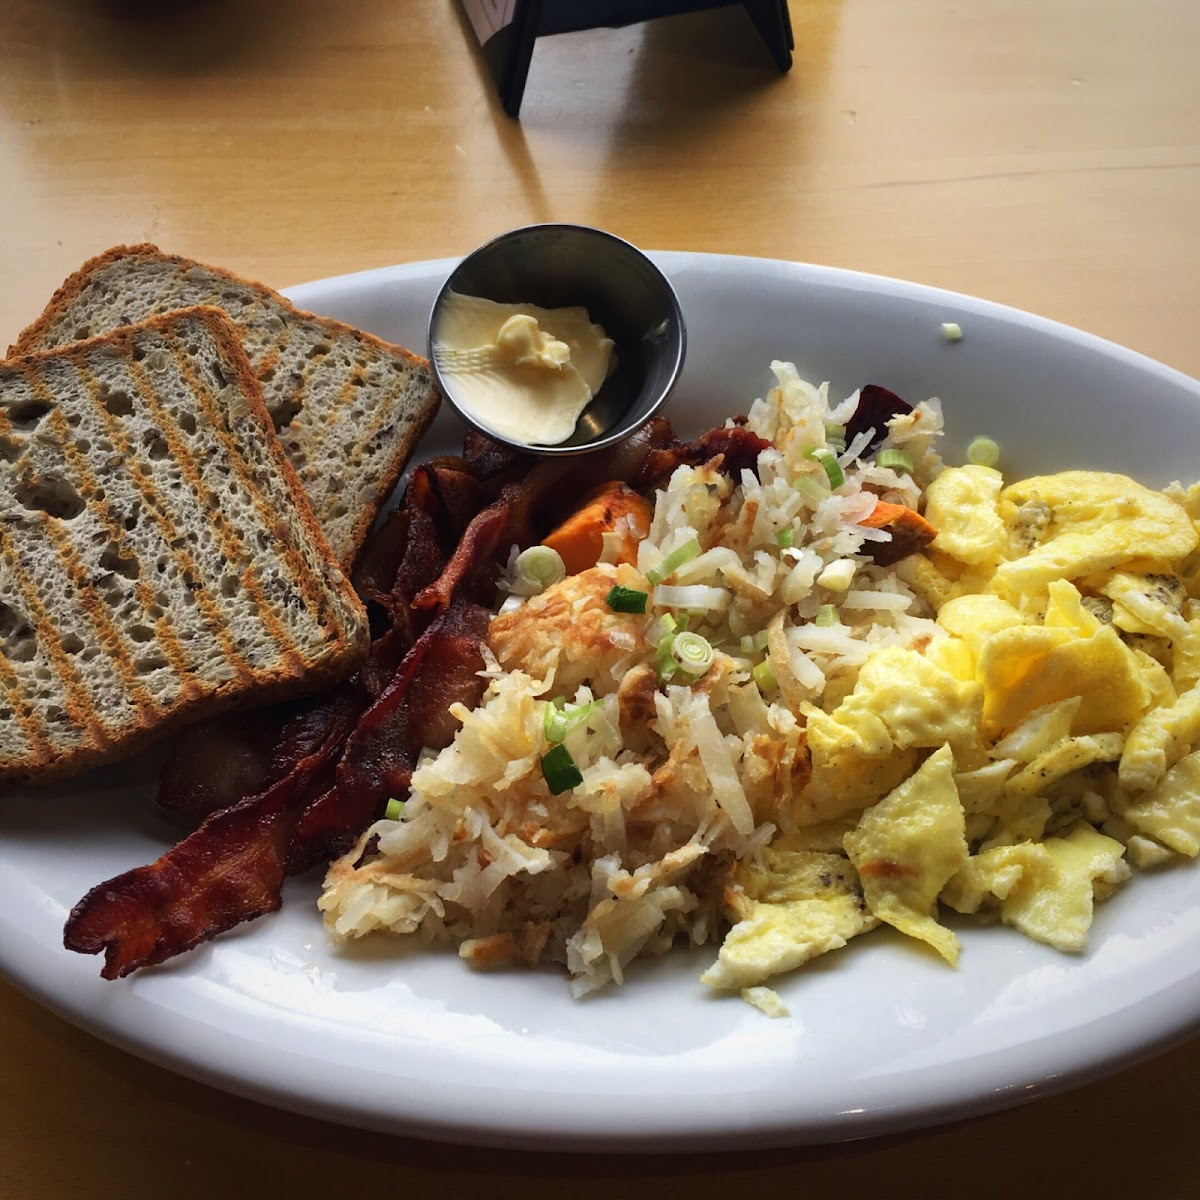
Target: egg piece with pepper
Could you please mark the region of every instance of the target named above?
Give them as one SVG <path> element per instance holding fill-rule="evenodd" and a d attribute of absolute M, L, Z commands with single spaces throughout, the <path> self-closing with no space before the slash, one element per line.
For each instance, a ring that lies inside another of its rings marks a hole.
<path fill-rule="evenodd" d="M 740 861 L 725 896 L 725 909 L 735 923 L 725 938 L 715 964 L 700 977 L 713 989 L 739 989 L 758 985 L 771 976 L 790 971 L 817 956 L 845 945 L 850 939 L 878 925 L 878 920 L 866 909 L 855 869 L 841 854 L 803 849 L 803 841 L 781 836 L 755 860 Z"/>
<path fill-rule="evenodd" d="M 1013 536 L 1028 525 L 1028 513 L 1037 512 L 1042 519 L 1035 530 L 1027 530 L 1028 552 L 998 565 L 990 589 L 1008 598 L 1041 591 L 1054 580 L 1075 580 L 1125 564 L 1166 563 L 1186 557 L 1200 544 L 1195 526 L 1183 508 L 1168 497 L 1119 474 L 1089 471 L 1067 471 L 1052 475 L 1035 477 L 1011 485 L 1000 494 L 999 512 Z"/>

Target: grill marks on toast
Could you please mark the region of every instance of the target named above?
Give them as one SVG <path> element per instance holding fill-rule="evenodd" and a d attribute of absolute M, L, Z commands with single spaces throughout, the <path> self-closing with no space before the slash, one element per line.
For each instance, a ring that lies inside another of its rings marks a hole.
<path fill-rule="evenodd" d="M 179 437 L 170 419 L 156 399 L 153 388 L 139 364 L 131 362 L 130 369 L 148 406 L 156 417 L 173 456 L 188 482 L 194 495 L 212 497 L 214 504 L 212 516 L 222 552 L 227 561 L 234 562 L 240 557 L 242 536 L 233 529 L 220 505 L 221 499 L 206 484 L 186 442 Z M 254 598 L 261 611 L 261 619 L 286 662 L 289 670 L 302 671 L 304 664 L 296 643 L 276 615 L 253 569 L 247 569 L 241 573 L 241 582 Z M 175 368 L 186 381 L 210 422 L 219 423 L 221 418 L 210 401 L 209 395 L 177 348 L 172 347 L 171 356 Z M 245 489 L 260 520 L 269 528 L 274 524 L 274 516 L 246 471 L 244 461 L 238 456 L 233 459 L 234 471 Z M 307 598 L 307 588 L 303 587 L 305 575 L 297 553 L 285 544 L 285 556 L 294 583 L 300 583 L 302 595 Z"/>
<path fill-rule="evenodd" d="M 113 511 L 106 493 L 93 473 L 86 457 L 71 438 L 66 420 L 58 410 L 49 417 L 61 434 L 62 448 L 71 470 L 72 477 L 80 480 L 82 493 L 94 504 L 97 520 L 107 537 L 109 547 L 119 547 L 125 539 L 125 530 Z M 181 677 L 181 694 L 187 699 L 199 693 L 188 675 L 190 665 L 186 651 L 176 633 L 175 626 L 159 603 L 156 595 L 140 574 L 133 584 L 133 589 L 145 617 L 153 622 L 155 642 L 162 650 L 170 665 Z M 121 666 L 122 677 L 138 698 L 154 708 L 159 708 L 158 703 L 143 685 L 132 655 L 134 644 L 111 617 L 108 604 L 96 592 L 92 578 L 88 575 L 79 585 L 84 594 L 92 599 L 87 611 L 100 621 L 105 631 L 105 641 L 112 646 Z"/>
<path fill-rule="evenodd" d="M 229 629 L 228 620 L 221 607 L 204 584 L 202 571 L 193 555 L 183 547 L 186 541 L 169 510 L 150 481 L 136 471 L 129 471 L 128 476 L 139 494 L 147 512 L 154 519 L 166 544 L 175 549 L 175 558 L 194 598 L 205 625 L 216 642 L 235 679 L 248 684 L 252 676 L 250 665 L 237 650 Z M 101 419 L 114 446 L 118 447 L 126 458 L 135 457 L 136 451 L 118 418 L 108 411 L 99 382 L 80 361 L 74 366 L 94 402 L 94 411 Z"/>
<path fill-rule="evenodd" d="M 112 659 L 123 688 L 131 695 L 136 705 L 155 714 L 161 706 L 143 682 L 135 661 L 135 644 L 124 636 L 113 617 L 109 606 L 97 592 L 92 573 L 83 561 L 65 530 L 52 519 L 44 522 L 44 533 L 52 541 L 76 591 L 83 599 L 83 613 L 89 620 L 108 656 Z M 124 530 L 115 522 L 103 491 L 88 468 L 86 460 L 70 437 L 70 429 L 60 410 L 56 409 L 46 418 L 60 441 L 60 449 L 70 468 L 70 476 L 79 483 L 82 494 L 94 507 L 95 515 L 108 538 L 108 545 L 120 545 Z M 156 640 L 171 666 L 178 672 L 186 672 L 188 665 L 181 646 L 164 615 L 155 622 Z M 140 577 L 136 584 L 139 601 L 147 618 L 157 602 Z M 44 385 L 31 380 L 39 394 L 45 391 Z"/>
<path fill-rule="evenodd" d="M 0 523 L 0 550 L 8 577 L 14 586 L 21 613 L 34 628 L 37 648 L 34 659 L 41 655 L 44 667 L 60 685 L 64 703 L 60 706 L 52 702 L 40 704 L 44 697 L 36 696 L 30 710 L 46 724 L 53 725 L 66 719 L 73 729 L 83 730 L 100 745 L 108 745 L 111 731 L 97 716 L 86 682 L 71 656 L 64 649 L 60 632 L 78 637 L 78 629 L 60 630 L 49 613 L 31 568 L 25 565 L 36 560 L 36 538 L 57 531 L 55 519 L 47 516 L 34 517 L 31 513 L 27 518 Z M 44 579 L 51 570 L 55 576 L 42 585 L 54 592 L 62 587 L 62 562 L 53 560 L 48 564 L 38 560 L 36 573 Z M 27 536 L 31 528 L 38 530 L 35 539 Z M 53 679 L 39 677 L 39 682 L 49 684 Z M 21 684 L 14 678 L 14 686 L 20 690 Z M 38 395 L 38 388 L 30 387 L 33 394 Z"/>
<path fill-rule="evenodd" d="M 49 762 L 53 758 L 54 750 L 49 740 L 45 737 L 34 709 L 25 696 L 21 682 L 4 653 L 0 652 L 0 684 L 4 685 L 0 703 L 11 711 L 19 726 L 25 742 L 24 751 L 29 760 L 39 765 Z M 8 532 L 8 522 L 0 522 L 0 557 L 9 569 L 18 595 L 11 598 L 22 604 L 20 615 L 28 620 L 32 615 L 28 608 L 40 609 L 36 596 L 29 596 L 29 582 L 21 571 Z M 9 437 L 14 430 L 4 410 L 0 407 L 0 437 Z M 4 594 L 0 593 L 0 604 Z"/>
<path fill-rule="evenodd" d="M 335 433 L 336 417 L 352 409 L 356 392 L 364 390 L 364 386 L 355 381 L 361 378 L 358 369 L 343 380 L 337 396 L 337 408 L 324 418 L 318 432 L 310 434 L 306 439 L 306 451 L 308 463 L 323 456 L 330 439 Z M 370 451 L 376 444 L 385 424 L 390 424 L 393 415 L 385 404 L 377 404 L 365 437 L 360 436 L 358 446 L 359 454 L 354 454 L 347 465 L 354 476 L 361 463 L 361 451 Z M 355 492 L 355 501 L 360 499 Z M 339 502 L 334 502 L 344 504 L 344 498 Z M 348 510 L 354 505 L 347 505 Z"/>

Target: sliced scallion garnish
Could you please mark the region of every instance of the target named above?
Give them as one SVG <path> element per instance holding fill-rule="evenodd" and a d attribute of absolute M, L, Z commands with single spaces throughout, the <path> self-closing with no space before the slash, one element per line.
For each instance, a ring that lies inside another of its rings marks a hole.
<path fill-rule="evenodd" d="M 403 815 L 405 803 L 395 798 L 389 798 L 386 806 L 384 815 L 385 819 L 393 821 L 399 821 Z"/>
<path fill-rule="evenodd" d="M 714 657 L 713 647 L 707 639 L 695 632 L 685 631 L 676 635 L 671 650 L 671 656 L 681 669 L 694 676 L 702 675 L 711 667 Z"/>
<path fill-rule="evenodd" d="M 822 627 L 832 626 L 841 623 L 837 610 L 833 604 L 825 604 L 819 608 L 814 618 L 812 623 L 817 626 Z"/>
<path fill-rule="evenodd" d="M 793 527 L 789 526 L 778 531 L 776 538 L 777 544 L 782 548 L 789 548 L 794 545 L 795 537 L 795 531 Z"/>
<path fill-rule="evenodd" d="M 913 470 L 913 462 L 910 456 L 903 450 L 896 448 L 887 448 L 879 451 L 876 457 L 876 466 L 901 471 L 911 474 Z"/>
<path fill-rule="evenodd" d="M 967 459 L 970 464 L 991 467 L 996 465 L 1000 457 L 1000 448 L 997 442 L 992 438 L 981 435 L 972 439 L 967 448 Z"/>
<path fill-rule="evenodd" d="M 629 588 L 621 585 L 615 585 L 608 594 L 606 598 L 606 604 L 613 612 L 640 614 L 644 614 L 649 596 L 647 592 Z"/>
<path fill-rule="evenodd" d="M 740 638 L 739 647 L 742 653 L 749 654 L 760 652 L 766 647 L 768 640 L 768 632 L 764 630 L 752 635 L 747 635 Z"/>
<path fill-rule="evenodd" d="M 692 538 L 667 555 L 655 566 L 646 571 L 646 579 L 652 585 L 657 585 L 674 573 L 678 568 L 701 554 L 701 549 L 698 539 Z"/>
<path fill-rule="evenodd" d="M 752 674 L 755 682 L 761 691 L 765 692 L 773 690 L 778 684 L 769 662 L 765 660 L 753 668 Z"/>
<path fill-rule="evenodd" d="M 556 744 L 541 759 L 542 770 L 548 787 L 552 795 L 558 795 L 582 783 L 582 774 L 567 749 L 561 744 Z"/>
<path fill-rule="evenodd" d="M 826 448 L 817 447 L 808 452 L 807 456 L 819 462 L 823 468 L 831 489 L 835 489 L 843 485 L 845 481 L 844 471 L 833 452 Z"/>
<path fill-rule="evenodd" d="M 657 646 L 664 635 L 674 633 L 678 627 L 675 618 L 669 613 L 664 613 L 646 626 L 645 635 L 646 642 L 651 645 Z"/>
<path fill-rule="evenodd" d="M 544 719 L 544 733 L 547 740 L 552 743 L 561 743 L 570 731 L 584 722 L 599 702 L 595 700 L 576 705 L 567 705 L 559 698 L 546 704 Z"/>
<path fill-rule="evenodd" d="M 565 578 L 565 567 L 562 557 L 553 548 L 537 545 L 528 548 L 519 554 L 514 565 L 514 573 L 517 583 L 538 592 L 542 591 Z"/>
<path fill-rule="evenodd" d="M 829 490 L 816 480 L 805 476 L 799 476 L 793 482 L 793 487 L 799 492 L 814 506 L 818 505 L 828 498 Z"/>

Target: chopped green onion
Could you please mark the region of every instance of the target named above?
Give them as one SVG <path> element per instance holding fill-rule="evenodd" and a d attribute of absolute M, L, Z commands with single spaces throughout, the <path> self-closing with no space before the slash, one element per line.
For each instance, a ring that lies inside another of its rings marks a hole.
<path fill-rule="evenodd" d="M 662 635 L 658 641 L 656 649 L 657 657 L 660 663 L 670 660 L 672 656 L 672 651 L 675 639 L 678 635 L 674 632 L 667 632 Z"/>
<path fill-rule="evenodd" d="M 544 731 L 547 741 L 560 744 L 571 730 L 584 722 L 600 701 L 595 700 L 577 705 L 565 705 L 560 697 L 546 705 L 544 717 Z"/>
<path fill-rule="evenodd" d="M 789 548 L 794 545 L 795 537 L 795 531 L 793 527 L 789 526 L 778 531 L 776 538 L 777 544 L 782 548 Z"/>
<path fill-rule="evenodd" d="M 384 815 L 385 819 L 398 822 L 401 818 L 405 808 L 405 803 L 395 798 L 389 798 L 386 806 Z"/>
<path fill-rule="evenodd" d="M 517 583 L 540 592 L 565 578 L 565 567 L 562 557 L 553 548 L 537 545 L 528 548 L 519 554 L 514 565 L 514 572 Z"/>
<path fill-rule="evenodd" d="M 812 505 L 818 505 L 828 498 L 830 492 L 817 481 L 806 476 L 800 476 L 793 481 L 793 487 L 803 495 Z"/>
<path fill-rule="evenodd" d="M 962 330 L 959 324 L 952 322 L 944 322 L 941 326 L 941 330 L 945 339 L 950 342 L 956 342 L 962 339 Z"/>
<path fill-rule="evenodd" d="M 681 566 L 702 554 L 698 539 L 692 538 L 662 559 L 657 565 L 647 570 L 645 574 L 648 582 L 655 586 L 659 584 Z"/>
<path fill-rule="evenodd" d="M 1000 448 L 997 442 L 989 437 L 980 435 L 972 439 L 967 448 L 967 458 L 970 465 L 993 466 L 999 461 L 1000 453 Z"/>
<path fill-rule="evenodd" d="M 582 783 L 582 773 L 563 744 L 557 744 L 541 758 L 541 765 L 546 782 L 552 795 L 558 795 Z"/>
<path fill-rule="evenodd" d="M 820 462 L 824 470 L 831 489 L 835 489 L 841 486 L 846 481 L 843 470 L 835 455 L 828 448 L 816 448 L 806 453 L 806 456 Z"/>
<path fill-rule="evenodd" d="M 876 457 L 876 466 L 901 471 L 911 474 L 913 470 L 913 463 L 911 458 L 905 451 L 895 448 L 887 448 L 879 451 Z"/>
<path fill-rule="evenodd" d="M 753 668 L 752 674 L 755 682 L 761 691 L 765 692 L 773 690 L 777 686 L 777 682 L 769 662 L 765 660 Z"/>
<path fill-rule="evenodd" d="M 675 636 L 671 651 L 671 656 L 681 669 L 689 674 L 697 676 L 704 674 L 711 667 L 714 657 L 714 650 L 708 640 L 695 632 L 684 631 Z"/>
<path fill-rule="evenodd" d="M 615 585 L 607 595 L 606 602 L 609 608 L 614 612 L 644 614 L 649 596 L 647 592 L 629 588 L 621 585 Z"/>
<path fill-rule="evenodd" d="M 648 644 L 657 646 L 664 635 L 675 632 L 678 626 L 674 617 L 669 613 L 665 613 L 654 620 L 646 627 L 645 637 Z"/>
<path fill-rule="evenodd" d="M 831 438 L 844 441 L 847 435 L 847 429 L 846 425 L 832 422 L 825 422 L 825 432 L 827 440 Z"/>
<path fill-rule="evenodd" d="M 743 636 L 739 643 L 740 650 L 745 654 L 758 653 L 766 647 L 768 639 L 767 631 L 763 630 L 756 634 Z"/>
<path fill-rule="evenodd" d="M 825 627 L 835 625 L 840 623 L 839 615 L 834 605 L 830 604 L 825 604 L 819 608 L 813 620 L 813 624 L 819 627 Z"/>

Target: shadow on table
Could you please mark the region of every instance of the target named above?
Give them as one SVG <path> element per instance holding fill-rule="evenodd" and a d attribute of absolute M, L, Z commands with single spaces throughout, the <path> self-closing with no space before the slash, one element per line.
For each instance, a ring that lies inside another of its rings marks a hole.
<path fill-rule="evenodd" d="M 20 33 L 41 40 L 51 61 L 61 57 L 118 68 L 132 75 L 148 78 L 200 76 L 220 67 L 251 62 L 267 65 L 294 58 L 293 48 L 311 36 L 318 45 L 328 37 L 329 21 L 319 5 L 297 3 L 293 0 L 43 0 L 53 14 L 18 24 Z M 365 18 L 374 5 L 339 4 L 339 20 L 343 28 L 354 23 L 356 6 Z M 4 28 L 5 15 L 0 12 L 0 34 Z"/>

